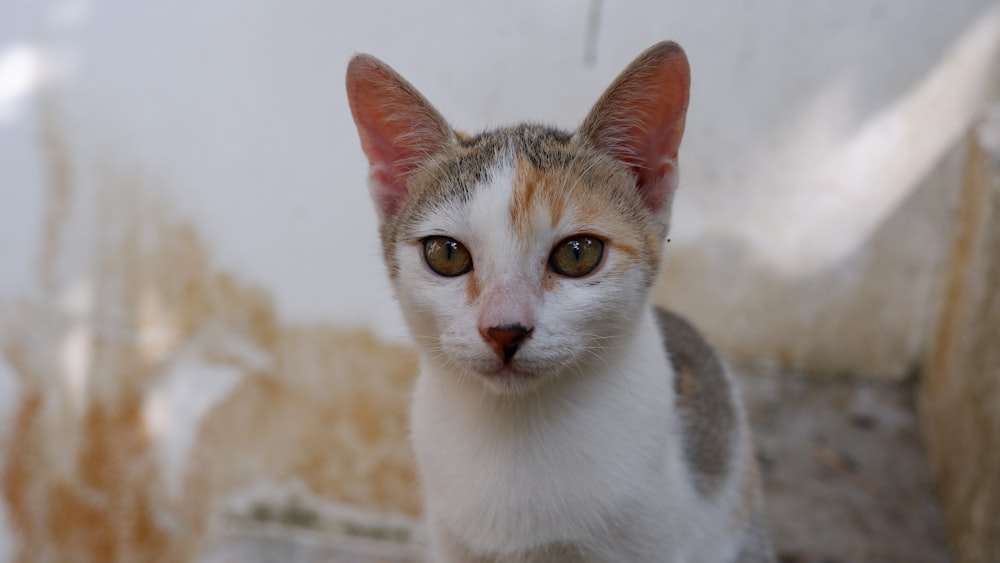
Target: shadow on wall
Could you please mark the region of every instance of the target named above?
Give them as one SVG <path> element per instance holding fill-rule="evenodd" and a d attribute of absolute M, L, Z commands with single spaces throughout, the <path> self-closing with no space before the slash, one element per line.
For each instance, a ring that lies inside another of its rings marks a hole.
<path fill-rule="evenodd" d="M 664 277 L 657 298 L 694 318 L 721 347 L 731 354 L 819 372 L 850 372 L 889 377 L 903 377 L 924 361 L 937 313 L 951 234 L 960 218 L 955 213 L 962 135 L 980 107 L 1000 90 L 1000 10 L 994 3 L 963 14 L 941 14 L 947 23 L 930 35 L 940 44 L 932 60 L 891 53 L 900 46 L 887 44 L 895 34 L 869 38 L 864 24 L 843 31 L 886 57 L 862 57 L 848 75 L 822 67 L 814 72 L 832 72 L 826 88 L 806 104 L 792 104 L 789 113 L 798 115 L 798 124 L 763 131 L 758 148 L 774 153 L 761 156 L 746 178 L 734 178 L 730 194 L 688 194 L 700 189 L 697 169 L 686 177 L 677 215 L 678 233 L 666 254 Z M 899 68 L 882 74 L 871 69 L 896 60 L 910 78 L 902 81 Z M 907 92 L 894 90 L 901 81 L 909 86 Z M 837 39 L 825 32 L 818 43 Z M 816 57 L 814 44 L 804 50 Z M 760 166 L 775 167 L 769 174 Z M 857 95 L 843 96 L 845 88 Z"/>
<path fill-rule="evenodd" d="M 977 0 L 947 4 L 930 1 L 902 4 L 857 4 L 846 9 L 844 4 L 788 3 L 772 0 L 760 3 L 728 6 L 724 15 L 741 23 L 732 26 L 718 14 L 705 18 L 698 3 L 670 6 L 672 25 L 689 51 L 696 74 L 685 147 L 685 182 L 729 192 L 738 203 L 731 210 L 738 213 L 746 202 L 767 206 L 771 197 L 753 199 L 761 194 L 735 194 L 730 188 L 760 179 L 788 175 L 775 166 L 816 179 L 812 166 L 829 155 L 830 149 L 849 145 L 865 130 L 897 110 L 913 93 L 927 88 L 928 78 L 939 72 L 961 78 L 945 85 L 953 91 L 935 100 L 946 105 L 980 93 L 982 73 L 969 72 L 995 60 L 997 4 L 989 0 Z M 618 12 L 636 12 L 627 17 L 662 30 L 665 25 L 645 15 L 656 11 L 651 1 L 644 11 L 621 5 Z M 613 40 L 614 30 L 606 26 L 618 24 L 625 18 L 608 5 L 605 16 L 606 42 Z M 920 118 L 931 122 L 951 115 L 950 107 L 944 112 L 921 112 Z M 808 187 L 790 182 L 781 188 L 795 192 L 808 191 Z M 955 123 L 956 136 L 945 143 L 956 141 L 968 123 Z M 771 196 L 776 186 L 758 186 Z M 969 92 L 954 92 L 958 83 Z"/>
<path fill-rule="evenodd" d="M 956 220 L 954 213 L 963 152 L 961 145 L 952 150 L 888 217 L 851 254 L 806 276 L 786 277 L 756 260 L 745 241 L 732 237 L 715 237 L 684 244 L 668 244 L 657 299 L 693 319 L 729 355 L 745 361 L 773 361 L 779 365 L 821 373 L 846 374 L 865 366 L 864 375 L 895 377 L 913 374 L 924 358 L 940 304 L 951 234 Z"/>
<path fill-rule="evenodd" d="M 60 253 L 71 252 L 60 229 L 74 213 L 69 154 L 54 120 L 47 119 L 44 140 L 49 176 L 46 229 L 38 268 L 45 290 L 39 299 L 22 299 L 2 330 L 2 350 L 20 382 L 20 392 L 6 449 L 2 456 L 2 489 L 12 529 L 19 540 L 18 561 L 191 561 L 229 498 L 260 483 L 293 483 L 326 501 L 373 513 L 420 514 L 419 497 L 407 442 L 406 407 L 417 358 L 408 348 L 381 343 L 368 332 L 317 325 L 289 325 L 281 323 L 266 292 L 212 266 L 210 253 L 193 226 L 172 217 L 166 202 L 150 196 L 138 174 L 111 171 L 100 178 L 96 247 L 86 278 L 67 279 L 59 274 Z"/>

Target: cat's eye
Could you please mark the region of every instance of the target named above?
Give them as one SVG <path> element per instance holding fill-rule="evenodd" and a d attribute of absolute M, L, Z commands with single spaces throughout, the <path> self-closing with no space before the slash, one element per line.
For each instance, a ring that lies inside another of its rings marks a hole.
<path fill-rule="evenodd" d="M 432 236 L 423 239 L 423 249 L 425 261 L 432 270 L 441 276 L 452 277 L 462 275 L 472 270 L 472 257 L 468 250 L 460 243 L 448 237 L 440 236 Z"/>
<path fill-rule="evenodd" d="M 600 262 L 603 255 L 603 242 L 595 237 L 583 235 L 576 235 L 563 240 L 554 247 L 549 260 L 550 268 L 557 274 L 568 277 L 580 277 L 588 274 L 594 270 Z"/>

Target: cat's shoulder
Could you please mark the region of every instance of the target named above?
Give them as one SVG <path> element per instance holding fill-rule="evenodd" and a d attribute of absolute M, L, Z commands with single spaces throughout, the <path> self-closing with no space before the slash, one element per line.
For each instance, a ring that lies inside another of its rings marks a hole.
<path fill-rule="evenodd" d="M 655 312 L 662 339 L 675 374 L 674 384 L 677 410 L 683 427 L 685 458 L 696 477 L 695 484 L 700 493 L 711 496 L 730 473 L 736 448 L 738 418 L 734 386 L 723 362 L 699 331 L 688 321 L 679 315 L 661 308 L 656 308 Z"/>
<path fill-rule="evenodd" d="M 661 307 L 655 307 L 654 309 L 664 345 L 669 352 L 671 361 L 675 369 L 714 372 L 719 372 L 723 369 L 721 361 L 711 346 L 692 323 L 685 318 L 674 312 Z"/>

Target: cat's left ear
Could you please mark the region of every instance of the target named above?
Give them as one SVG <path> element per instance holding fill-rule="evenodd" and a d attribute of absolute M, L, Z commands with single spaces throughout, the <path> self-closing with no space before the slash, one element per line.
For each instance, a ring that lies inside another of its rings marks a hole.
<path fill-rule="evenodd" d="M 675 42 L 662 42 L 648 49 L 636 58 L 615 80 L 595 105 L 577 133 L 587 138 L 599 148 L 627 166 L 632 171 L 637 183 L 637 188 L 647 207 L 657 216 L 668 213 L 677 182 L 678 150 L 683 135 L 689 98 L 690 72 L 686 54 Z"/>
<path fill-rule="evenodd" d="M 417 90 L 385 63 L 369 55 L 360 54 L 353 57 L 348 66 L 346 77 L 347 96 L 363 149 L 369 161 L 369 182 L 372 195 L 382 220 L 396 213 L 408 194 L 408 183 L 413 173 L 431 156 L 457 139 L 445 120 Z"/>

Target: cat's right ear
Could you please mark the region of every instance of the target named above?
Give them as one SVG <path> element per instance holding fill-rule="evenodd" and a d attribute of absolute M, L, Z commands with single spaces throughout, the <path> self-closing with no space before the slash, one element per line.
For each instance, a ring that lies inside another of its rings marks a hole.
<path fill-rule="evenodd" d="M 408 194 L 408 183 L 411 176 L 430 156 L 457 139 L 444 119 L 416 89 L 386 64 L 368 54 L 358 54 L 351 59 L 346 72 L 347 97 L 363 150 L 369 162 L 369 185 L 380 216 L 384 219 L 396 213 Z"/>
<path fill-rule="evenodd" d="M 636 186 L 648 209 L 657 215 L 669 214 L 671 202 L 677 183 L 677 163 L 679 146 L 683 135 L 690 88 L 690 69 L 685 53 L 675 42 L 662 42 L 651 47 L 640 55 L 620 74 L 595 105 L 580 129 L 580 134 L 630 169 L 636 181 Z"/>

